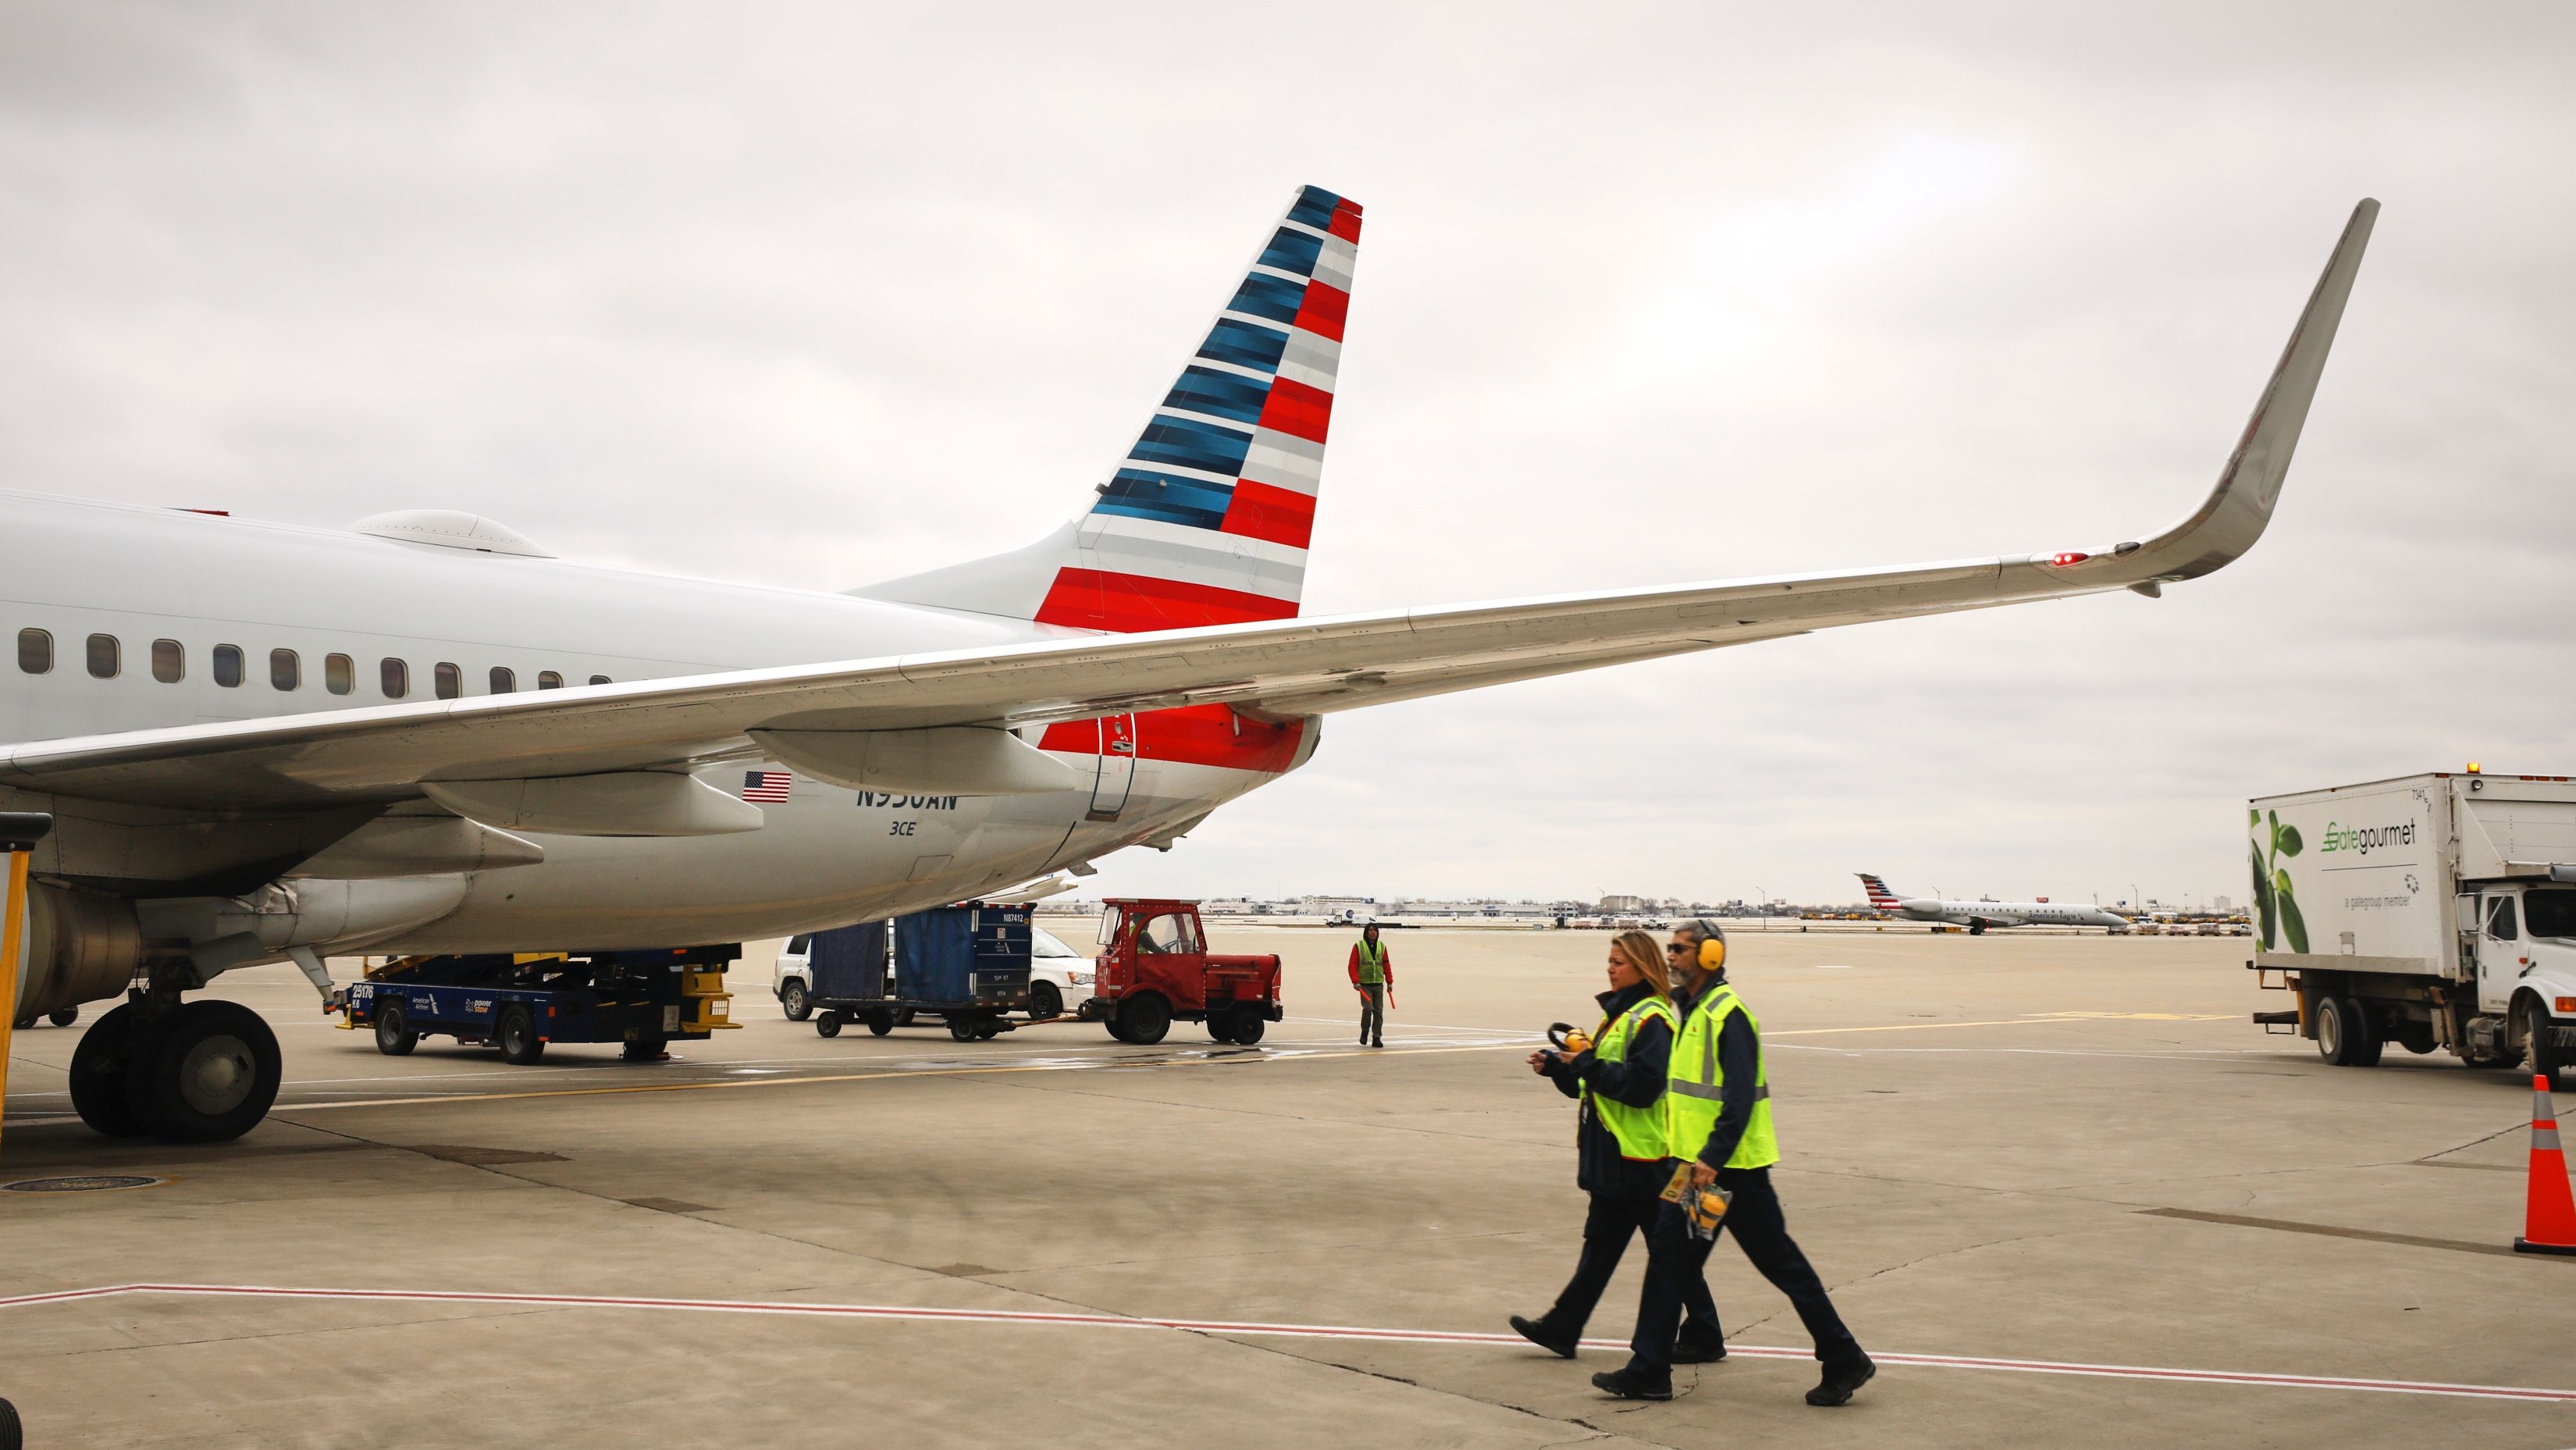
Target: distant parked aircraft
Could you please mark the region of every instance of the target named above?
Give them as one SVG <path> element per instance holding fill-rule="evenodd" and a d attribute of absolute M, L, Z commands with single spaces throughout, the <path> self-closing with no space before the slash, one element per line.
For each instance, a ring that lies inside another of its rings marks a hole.
<path fill-rule="evenodd" d="M 1891 892 L 1879 876 L 1856 872 L 1867 890 L 1871 906 L 1880 912 L 1920 920 L 1943 922 L 1967 927 L 1971 934 L 1980 934 L 1988 928 L 2034 924 L 2126 927 L 2128 920 L 2100 906 L 2088 904 L 2053 904 L 2043 898 L 2030 902 L 1966 901 L 1931 898 L 1900 898 Z"/>

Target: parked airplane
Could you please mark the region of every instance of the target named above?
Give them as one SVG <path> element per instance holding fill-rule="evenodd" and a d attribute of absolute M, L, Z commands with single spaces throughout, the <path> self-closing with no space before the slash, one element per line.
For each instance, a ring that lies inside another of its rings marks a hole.
<path fill-rule="evenodd" d="M 2037 924 L 2128 927 L 2128 920 L 2105 908 L 2089 904 L 2055 904 L 2043 898 L 2030 902 L 1967 901 L 1930 898 L 1899 898 L 1888 889 L 1880 876 L 1857 872 L 1867 891 L 1870 905 L 1880 913 L 1964 926 L 1973 934 L 1981 934 L 1988 928 Z"/>
<path fill-rule="evenodd" d="M 2358 205 L 2213 492 L 2185 520 L 2146 541 L 1910 567 L 1303 619 L 1297 617 L 1361 220 L 1357 204 L 1305 187 L 1267 238 L 1135 443 L 1072 522 L 1016 551 L 835 595 L 662 577 L 570 563 L 490 519 L 437 511 L 381 514 L 339 531 L 25 494 L 0 495 L 8 574 L 0 638 L 14 637 L 16 667 L 1 695 L 0 809 L 52 811 L 60 823 L 38 852 L 18 1016 L 124 995 L 80 1042 L 70 1077 L 76 1110 L 100 1132 L 204 1140 L 238 1136 L 268 1110 L 282 1066 L 274 1037 L 253 1013 L 186 994 L 236 965 L 292 959 L 325 991 L 327 954 L 636 948 L 784 936 L 1001 890 L 1136 844 L 1166 849 L 1218 807 L 1309 760 L 1324 716 L 1344 710 L 1853 624 L 2163 584 L 2209 574 L 2245 553 L 2268 523 L 2377 210 Z"/>

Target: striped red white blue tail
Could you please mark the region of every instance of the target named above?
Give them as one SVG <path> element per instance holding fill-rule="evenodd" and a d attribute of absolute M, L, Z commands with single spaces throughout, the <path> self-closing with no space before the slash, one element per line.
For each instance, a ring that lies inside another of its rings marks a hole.
<path fill-rule="evenodd" d="M 1034 546 L 853 591 L 867 597 L 1121 633 L 1293 617 L 1299 608 L 1361 224 L 1359 205 L 1310 185 L 1299 190 L 1126 455 L 1110 469 L 1087 512 Z"/>
<path fill-rule="evenodd" d="M 1881 878 L 1869 873 L 1857 873 L 1867 892 L 1869 903 L 1873 908 L 1882 911 L 1896 911 L 1901 907 L 1901 901 L 1887 887 Z"/>

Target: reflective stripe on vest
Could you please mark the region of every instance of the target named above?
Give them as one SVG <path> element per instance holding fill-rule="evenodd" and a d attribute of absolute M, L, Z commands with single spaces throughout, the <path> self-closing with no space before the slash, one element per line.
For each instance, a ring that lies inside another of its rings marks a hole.
<path fill-rule="evenodd" d="M 1639 1109 L 1587 1090 L 1587 1099 L 1596 1118 L 1617 1139 L 1623 1158 L 1657 1162 L 1669 1157 L 1664 1109 L 1660 1099 Z M 1676 1020 L 1669 1000 L 1649 994 L 1614 1019 L 1605 1018 L 1592 1051 L 1597 1062 L 1623 1063 L 1636 1029 L 1649 1019 L 1660 1019 L 1671 1030 Z"/>
<path fill-rule="evenodd" d="M 1767 1076 L 1767 1055 L 1758 1047 L 1758 1021 L 1729 984 L 1719 983 L 1693 1004 L 1674 1045 L 1670 1086 L 1665 1099 L 1667 1138 L 1674 1156 L 1693 1156 L 1704 1147 L 1720 1115 L 1724 1081 L 1717 1045 L 1728 1013 L 1741 1013 L 1757 1034 L 1757 1057 L 1753 1107 L 1744 1134 L 1724 1166 L 1737 1169 L 1764 1167 L 1779 1161 Z"/>

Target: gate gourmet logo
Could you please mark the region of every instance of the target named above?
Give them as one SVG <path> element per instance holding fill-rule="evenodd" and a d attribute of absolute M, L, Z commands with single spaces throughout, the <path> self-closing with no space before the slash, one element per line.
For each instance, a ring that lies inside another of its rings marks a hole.
<path fill-rule="evenodd" d="M 2323 853 L 2357 852 L 2365 857 L 2375 849 L 2404 846 L 2411 847 L 2415 841 L 2415 823 L 2411 821 L 2400 824 L 2376 827 L 2344 827 L 2330 820 L 2321 849 Z"/>

